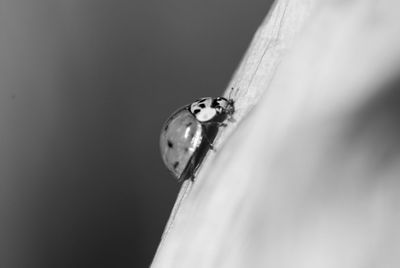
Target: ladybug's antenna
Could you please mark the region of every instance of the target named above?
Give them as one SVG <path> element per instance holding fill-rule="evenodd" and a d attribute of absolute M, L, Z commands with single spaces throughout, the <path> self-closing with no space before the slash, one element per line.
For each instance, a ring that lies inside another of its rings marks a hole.
<path fill-rule="evenodd" d="M 232 98 L 232 94 L 234 91 L 234 87 L 231 87 L 230 90 L 228 97 L 228 100 L 231 100 Z"/>

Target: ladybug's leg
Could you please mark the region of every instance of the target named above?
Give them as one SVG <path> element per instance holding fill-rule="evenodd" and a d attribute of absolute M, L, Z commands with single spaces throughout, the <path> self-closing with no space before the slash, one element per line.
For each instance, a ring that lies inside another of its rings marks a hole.
<path fill-rule="evenodd" d="M 178 179 L 178 183 L 181 183 L 187 180 L 191 180 L 193 182 L 195 177 L 194 174 L 189 174 L 186 176 L 182 176 Z"/>
<path fill-rule="evenodd" d="M 214 140 L 218 132 L 219 124 L 214 122 L 215 123 L 212 123 L 207 125 L 203 125 L 203 134 L 204 132 L 203 138 L 204 140 L 207 144 L 209 149 L 215 151 L 214 144 Z"/>
<path fill-rule="evenodd" d="M 226 121 L 227 119 L 227 121 L 232 123 L 235 122 L 236 122 L 236 120 L 233 115 L 233 109 L 232 111 L 227 113 Z"/>
<path fill-rule="evenodd" d="M 197 170 L 199 166 L 199 165 L 204 157 L 204 152 L 202 151 L 196 151 L 192 156 L 187 164 L 187 165 L 181 175 L 181 176 L 178 181 L 181 182 L 188 180 L 194 181 Z"/>
<path fill-rule="evenodd" d="M 179 183 L 185 182 L 184 181 L 189 179 L 193 181 L 194 177 L 193 170 L 193 166 L 194 168 L 192 161 L 190 161 L 178 180 Z"/>
<path fill-rule="evenodd" d="M 208 127 L 203 126 L 203 130 L 207 130 L 203 134 L 202 138 L 201 143 L 195 151 L 188 162 L 179 179 L 180 183 L 181 182 L 188 180 L 194 181 L 197 174 L 197 172 L 209 150 L 214 148 L 212 143 L 217 133 L 218 128 Z"/>
<path fill-rule="evenodd" d="M 210 141 L 208 137 L 206 135 L 203 137 L 208 144 L 210 149 L 210 150 L 215 151 L 214 144 L 214 143 Z"/>
<path fill-rule="evenodd" d="M 229 116 L 227 120 L 230 122 L 234 123 L 235 121 L 236 123 L 236 119 L 232 116 Z"/>

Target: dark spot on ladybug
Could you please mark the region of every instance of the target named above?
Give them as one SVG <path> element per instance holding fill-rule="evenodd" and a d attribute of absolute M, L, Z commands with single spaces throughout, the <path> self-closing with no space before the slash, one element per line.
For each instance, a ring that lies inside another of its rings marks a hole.
<path fill-rule="evenodd" d="M 173 148 L 173 143 L 169 140 L 168 139 L 167 144 L 169 148 Z"/>
<path fill-rule="evenodd" d="M 206 107 L 204 103 L 200 103 L 202 104 L 199 104 L 200 109 L 201 108 L 205 108 Z"/>
<path fill-rule="evenodd" d="M 199 113 L 201 110 L 200 109 L 196 109 L 192 112 L 195 114 Z"/>
<path fill-rule="evenodd" d="M 192 124 L 192 122 L 190 122 L 186 124 L 186 127 L 190 127 Z"/>
<path fill-rule="evenodd" d="M 185 152 L 188 152 L 189 150 L 188 146 L 187 148 L 186 146 L 184 149 Z"/>
<path fill-rule="evenodd" d="M 173 168 L 176 169 L 178 167 L 179 163 L 177 160 L 175 163 L 174 161 Z"/>

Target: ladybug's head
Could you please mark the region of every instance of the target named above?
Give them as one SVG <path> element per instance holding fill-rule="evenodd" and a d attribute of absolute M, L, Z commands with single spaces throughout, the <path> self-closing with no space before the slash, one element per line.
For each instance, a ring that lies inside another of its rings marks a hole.
<path fill-rule="evenodd" d="M 225 114 L 229 115 L 233 114 L 234 110 L 234 102 L 231 98 L 231 100 L 229 100 L 223 97 L 219 97 L 214 99 L 213 98 L 213 102 L 211 106 L 217 110 L 219 114 Z"/>
<path fill-rule="evenodd" d="M 222 123 L 224 121 L 234 113 L 234 103 L 233 99 L 229 100 L 223 97 L 219 97 L 214 99 L 213 100 L 212 106 L 215 110 L 216 108 L 217 113 L 213 120 L 213 121 Z"/>
<path fill-rule="evenodd" d="M 228 100 L 222 97 L 215 98 L 207 97 L 208 98 L 203 98 L 191 104 L 189 108 L 190 112 L 195 116 L 198 121 L 203 122 L 222 122 L 230 115 L 234 112 L 233 100 Z"/>

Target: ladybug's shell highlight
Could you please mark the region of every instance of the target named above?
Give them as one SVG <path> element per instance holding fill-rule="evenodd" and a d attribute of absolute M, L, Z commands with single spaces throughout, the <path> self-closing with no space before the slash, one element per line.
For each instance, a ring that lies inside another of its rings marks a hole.
<path fill-rule="evenodd" d="M 191 113 L 188 109 L 188 107 L 183 107 L 172 115 L 165 124 L 162 131 L 160 139 L 160 147 L 162 158 L 167 168 L 179 179 L 189 162 L 192 156 L 200 145 L 203 137 L 202 134 L 202 125 Z"/>

